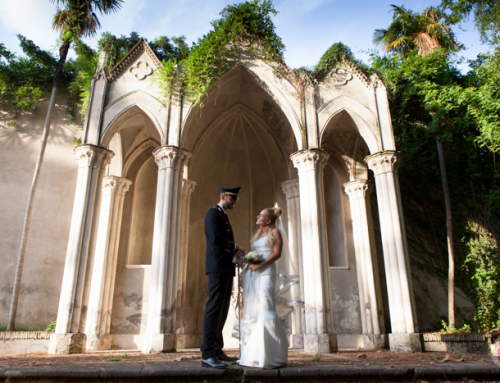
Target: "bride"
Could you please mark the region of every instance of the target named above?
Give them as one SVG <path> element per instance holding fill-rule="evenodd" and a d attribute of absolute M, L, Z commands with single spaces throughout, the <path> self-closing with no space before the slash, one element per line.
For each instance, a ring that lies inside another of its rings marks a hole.
<path fill-rule="evenodd" d="M 258 215 L 256 224 L 260 226 L 252 241 L 252 250 L 263 256 L 264 262 L 260 264 L 248 264 L 242 274 L 244 314 L 241 323 L 241 346 L 240 365 L 252 367 L 258 367 L 268 369 L 286 366 L 288 359 L 288 340 L 280 319 L 276 312 L 276 285 L 277 275 L 276 261 L 281 257 L 283 242 L 282 236 L 275 223 L 282 213 L 282 208 L 266 208 Z"/>

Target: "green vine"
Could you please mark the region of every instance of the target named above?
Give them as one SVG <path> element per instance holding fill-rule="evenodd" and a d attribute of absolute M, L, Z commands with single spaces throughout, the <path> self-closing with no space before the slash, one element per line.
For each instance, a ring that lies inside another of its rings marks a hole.
<path fill-rule="evenodd" d="M 362 70 L 366 75 L 374 72 L 372 68 L 365 64 L 361 61 L 356 59 L 350 48 L 341 42 L 337 42 L 332 45 L 323 55 L 318 63 L 311 72 L 311 76 L 319 81 L 331 70 L 339 66 L 345 65 L 348 63 L 357 67 Z"/>
<path fill-rule="evenodd" d="M 221 18 L 212 22 L 213 30 L 195 43 L 186 58 L 182 60 L 175 58 L 169 60 L 161 66 L 156 76 L 161 85 L 163 100 L 169 100 L 174 90 L 172 85 L 177 82 L 182 85 L 183 91 L 197 104 L 201 103 L 202 98 L 213 84 L 225 73 L 241 63 L 242 59 L 248 56 L 256 57 L 268 62 L 282 62 L 285 47 L 280 37 L 276 35 L 271 16 L 278 14 L 270 0 L 255 0 L 240 4 L 227 6 L 221 13 Z M 173 69 L 178 63 L 182 67 L 182 71 Z"/>
<path fill-rule="evenodd" d="M 474 233 L 473 237 L 468 241 L 467 245 L 470 251 L 465 260 L 464 267 L 470 277 L 470 281 L 474 286 L 473 290 L 476 294 L 477 313 L 474 318 L 480 330 L 486 331 L 500 327 L 500 252 L 498 245 L 493 236 L 480 226 L 469 222 L 468 228 Z"/>
<path fill-rule="evenodd" d="M 331 70 L 340 65 L 345 65 L 346 62 L 354 62 L 354 56 L 350 48 L 342 43 L 338 42 L 333 44 L 323 55 L 317 65 L 313 68 L 312 75 L 316 78 L 320 78 L 326 74 Z"/>

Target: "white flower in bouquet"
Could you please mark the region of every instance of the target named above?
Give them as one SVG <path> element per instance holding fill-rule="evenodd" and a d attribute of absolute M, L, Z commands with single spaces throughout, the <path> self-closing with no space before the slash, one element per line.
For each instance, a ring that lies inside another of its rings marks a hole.
<path fill-rule="evenodd" d="M 245 264 L 260 264 L 264 261 L 262 255 L 257 253 L 253 251 L 251 251 L 243 257 L 242 262 Z"/>

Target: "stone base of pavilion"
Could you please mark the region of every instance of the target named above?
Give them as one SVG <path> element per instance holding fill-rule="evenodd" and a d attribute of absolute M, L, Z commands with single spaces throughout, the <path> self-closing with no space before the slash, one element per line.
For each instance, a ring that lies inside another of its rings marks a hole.
<path fill-rule="evenodd" d="M 370 351 L 342 351 L 332 354 L 316 355 L 290 349 L 288 366 L 271 370 L 244 367 L 232 363 L 224 370 L 202 368 L 199 349 L 186 349 L 175 353 L 153 354 L 143 354 L 137 351 L 120 350 L 63 356 L 56 356 L 43 353 L 9 354 L 0 356 L 0 382 L 38 382 L 101 381 L 112 382 L 125 381 L 129 382 L 142 381 L 223 382 L 264 382 L 279 381 L 283 382 L 356 381 L 372 382 L 377 381 L 462 381 L 466 379 L 478 381 L 497 381 L 500 376 L 500 369 L 497 358 L 493 358 L 488 355 L 448 352 L 417 353 L 409 354 L 392 352 L 388 350 Z M 238 356 L 238 349 L 227 349 L 227 355 Z"/>
<path fill-rule="evenodd" d="M 456 334 L 425 333 L 421 334 L 384 334 L 380 335 L 337 334 L 337 345 L 340 352 L 363 350 L 367 351 L 388 350 L 401 353 L 438 352 L 445 352 L 498 355 L 500 340 L 500 334 Z M 11 354 L 26 354 L 50 352 L 51 337 L 58 334 L 41 331 L 20 331 L 10 332 L 0 332 L 0 355 Z M 139 335 L 123 335 L 115 334 L 108 336 L 107 347 L 103 349 L 86 349 L 86 353 L 101 352 L 139 352 L 143 347 L 143 337 Z M 185 335 L 176 346 L 181 349 L 197 349 L 196 345 L 201 343 L 201 336 L 191 336 L 188 340 Z M 60 342 L 67 340 L 68 350 L 60 355 L 81 354 L 78 350 L 85 350 L 84 346 L 75 348 L 73 352 L 69 352 L 72 340 L 59 339 Z M 292 339 L 292 352 L 302 352 L 301 347 L 293 347 L 294 343 Z M 78 337 L 85 337 L 85 334 L 68 334 Z M 83 340 L 77 343 L 87 343 Z"/>

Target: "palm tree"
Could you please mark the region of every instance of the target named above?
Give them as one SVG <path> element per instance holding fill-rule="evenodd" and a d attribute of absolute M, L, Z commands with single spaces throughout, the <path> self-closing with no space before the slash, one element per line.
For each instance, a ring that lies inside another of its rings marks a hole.
<path fill-rule="evenodd" d="M 443 22 L 445 15 L 440 11 L 432 7 L 428 8 L 421 14 L 391 4 L 394 12 L 393 21 L 388 29 L 376 29 L 373 36 L 373 42 L 375 46 L 383 48 L 386 53 L 392 52 L 400 54 L 406 58 L 411 51 L 417 51 L 420 56 L 424 57 L 440 49 L 450 52 L 458 50 L 461 46 L 456 43 L 454 35 L 449 26 Z M 448 280 L 448 300 L 449 328 L 455 328 L 455 320 L 454 303 L 455 297 L 454 284 L 454 252 L 451 202 L 450 197 L 442 142 L 439 133 L 435 133 L 434 137 L 436 142 L 446 211 L 447 233 L 447 243 L 449 259 Z"/>
<path fill-rule="evenodd" d="M 427 8 L 422 14 L 416 13 L 401 6 L 391 5 L 393 9 L 394 13 L 393 21 L 388 29 L 376 29 L 373 36 L 373 44 L 378 47 L 382 46 L 386 53 L 393 52 L 400 53 L 405 56 L 411 51 L 417 50 L 422 57 L 432 53 L 438 48 L 445 48 L 451 51 L 458 48 L 454 35 L 449 26 L 443 23 L 444 14 L 436 9 L 432 7 Z"/>
<path fill-rule="evenodd" d="M 49 0 L 57 5 L 57 10 L 53 20 L 53 28 L 61 32 L 61 45 L 59 49 L 59 59 L 54 78 L 52 91 L 42 137 L 39 154 L 31 186 L 25 218 L 15 278 L 7 331 L 15 331 L 15 322 L 17 310 L 21 278 L 26 250 L 33 203 L 45 150 L 47 143 L 55 101 L 70 46 L 72 42 L 81 37 L 89 37 L 95 35 L 100 26 L 95 10 L 102 14 L 108 14 L 119 10 L 124 0 Z"/>

